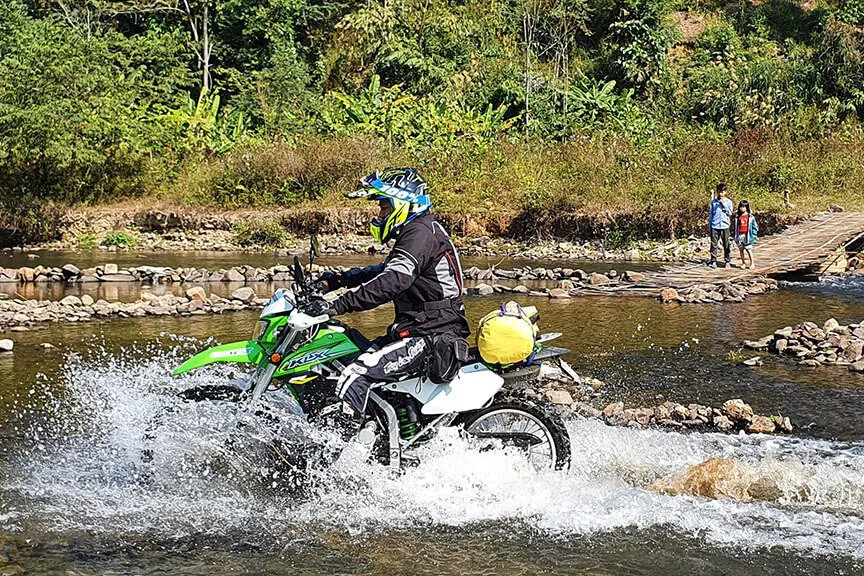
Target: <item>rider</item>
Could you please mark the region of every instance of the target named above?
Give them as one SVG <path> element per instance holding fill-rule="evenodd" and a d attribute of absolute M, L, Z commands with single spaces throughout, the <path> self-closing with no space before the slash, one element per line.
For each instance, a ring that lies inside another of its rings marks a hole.
<path fill-rule="evenodd" d="M 470 333 L 463 300 L 463 282 L 461 266 L 457 252 L 445 229 L 430 211 L 432 204 L 423 179 L 414 168 L 389 168 L 362 178 L 360 189 L 350 194 L 348 198 L 363 198 L 378 201 L 380 212 L 371 222 L 371 235 L 379 243 L 395 240 L 392 250 L 382 263 L 362 268 L 354 268 L 341 274 L 325 273 L 321 277 L 329 291 L 343 287 L 351 289 L 330 303 L 319 302 L 317 312 L 333 315 L 368 310 L 392 301 L 395 306 L 395 318 L 386 335 L 376 340 L 372 347 L 345 369 L 338 383 L 338 395 L 359 412 L 364 412 L 370 389 L 374 386 L 401 380 L 424 371 L 435 382 L 449 381 L 467 357 L 468 347 L 465 339 Z"/>

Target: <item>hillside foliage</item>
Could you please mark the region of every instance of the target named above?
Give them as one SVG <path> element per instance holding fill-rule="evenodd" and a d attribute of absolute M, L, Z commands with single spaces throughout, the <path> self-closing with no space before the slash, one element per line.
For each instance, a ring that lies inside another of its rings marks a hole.
<path fill-rule="evenodd" d="M 294 205 L 338 198 L 363 173 L 387 163 L 414 163 L 422 169 L 440 198 L 439 208 L 458 217 L 491 219 L 532 209 L 623 210 L 701 206 L 714 181 L 726 180 L 772 209 L 783 210 L 782 194 L 789 189 L 809 208 L 826 199 L 856 203 L 848 191 L 864 184 L 864 0 L 43 0 L 3 0 L 0 13 L 0 232 L 37 240 L 50 235 L 58 206 L 151 196 L 221 206 Z"/>

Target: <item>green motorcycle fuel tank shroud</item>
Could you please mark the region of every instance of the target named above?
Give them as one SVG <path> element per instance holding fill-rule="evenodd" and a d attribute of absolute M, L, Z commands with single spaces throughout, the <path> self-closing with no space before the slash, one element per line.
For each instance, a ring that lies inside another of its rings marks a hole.
<path fill-rule="evenodd" d="M 174 376 L 211 364 L 219 362 L 248 363 L 257 364 L 263 359 L 265 351 L 256 340 L 247 340 L 225 344 L 207 349 L 193 356 L 172 372 Z"/>
<path fill-rule="evenodd" d="M 328 329 L 321 329 L 312 341 L 283 359 L 274 376 L 279 377 L 304 373 L 314 366 L 334 359 L 358 353 L 359 349 L 344 333 Z"/>

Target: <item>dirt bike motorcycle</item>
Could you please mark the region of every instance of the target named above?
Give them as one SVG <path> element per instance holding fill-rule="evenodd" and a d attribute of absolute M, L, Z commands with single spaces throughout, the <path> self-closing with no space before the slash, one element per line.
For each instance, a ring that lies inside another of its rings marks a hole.
<path fill-rule="evenodd" d="M 543 342 L 561 334 L 543 335 L 531 362 L 504 368 L 485 364 L 474 351 L 449 384 L 436 384 L 421 375 L 371 389 L 366 414 L 355 415 L 335 395 L 337 379 L 348 365 L 373 344 L 356 330 L 327 315 L 312 317 L 303 310 L 314 300 L 323 298 L 323 284 L 315 282 L 295 255 L 291 290 L 278 289 L 260 314 L 251 339 L 212 347 L 187 360 L 172 373 L 176 376 L 215 363 L 239 363 L 255 367 L 250 376 L 230 384 L 202 386 L 182 391 L 179 396 L 186 401 L 242 402 L 256 407 L 275 402 L 300 418 L 347 429 L 352 441 L 365 447 L 369 456 L 396 470 L 417 461 L 413 451 L 444 427 L 457 426 L 470 438 L 484 443 L 483 449 L 512 445 L 523 451 L 535 469 L 561 469 L 570 466 L 570 439 L 561 418 L 550 408 L 506 392 L 505 383 L 535 378 L 542 362 L 554 362 L 569 376 L 579 378 L 560 357 L 569 350 L 541 346 Z M 292 460 L 291 449 L 274 440 L 271 447 L 286 463 Z M 315 251 L 313 242 L 309 262 L 311 271 Z"/>

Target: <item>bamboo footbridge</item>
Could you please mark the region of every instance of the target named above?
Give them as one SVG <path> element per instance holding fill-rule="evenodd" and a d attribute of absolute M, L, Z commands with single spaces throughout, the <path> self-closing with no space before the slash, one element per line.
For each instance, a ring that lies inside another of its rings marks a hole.
<path fill-rule="evenodd" d="M 663 267 L 657 272 L 645 272 L 644 279 L 629 285 L 587 287 L 581 292 L 600 294 L 617 293 L 635 295 L 656 296 L 664 287 L 682 290 L 708 284 L 734 283 L 760 277 L 770 277 L 797 272 L 817 274 L 838 259 L 845 256 L 845 250 L 864 244 L 864 213 L 850 212 L 826 212 L 792 226 L 778 234 L 759 239 L 754 248 L 755 267 L 751 269 L 732 268 L 728 269 L 722 268 L 722 246 L 719 253 L 721 267 L 711 268 L 702 263 Z M 732 243 L 733 262 L 739 262 L 737 247 Z"/>

